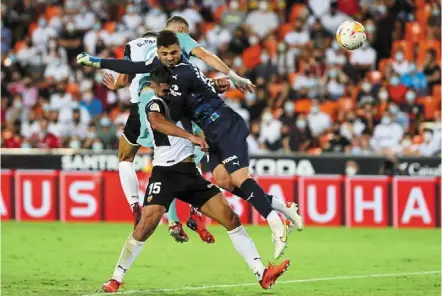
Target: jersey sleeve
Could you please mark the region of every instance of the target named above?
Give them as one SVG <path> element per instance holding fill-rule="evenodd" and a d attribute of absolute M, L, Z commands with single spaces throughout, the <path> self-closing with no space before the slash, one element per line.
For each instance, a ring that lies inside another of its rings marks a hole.
<path fill-rule="evenodd" d="M 201 46 L 198 42 L 193 39 L 189 34 L 181 33 L 177 33 L 177 36 L 179 40 L 180 44 L 181 47 L 186 55 L 189 56 L 191 55 L 191 51 L 195 48 Z"/>
<path fill-rule="evenodd" d="M 145 109 L 147 116 L 148 119 L 149 117 L 149 113 L 159 113 L 165 115 L 165 108 L 163 104 L 160 100 L 154 99 L 153 99 L 146 105 Z"/>
<path fill-rule="evenodd" d="M 195 135 L 197 135 L 202 132 L 202 130 L 196 123 L 192 122 L 192 127 L 194 136 Z"/>
<path fill-rule="evenodd" d="M 132 60 L 131 55 L 131 47 L 129 43 L 127 43 L 124 50 L 124 55 L 123 59 L 128 60 Z"/>

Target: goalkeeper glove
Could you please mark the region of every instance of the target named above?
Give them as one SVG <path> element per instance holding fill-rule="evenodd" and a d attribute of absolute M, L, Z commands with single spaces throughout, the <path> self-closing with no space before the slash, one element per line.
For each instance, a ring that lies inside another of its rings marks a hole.
<path fill-rule="evenodd" d="M 83 65 L 84 66 L 91 67 L 95 68 L 100 69 L 101 65 L 101 58 L 91 56 L 84 52 L 81 52 L 77 57 L 77 64 Z"/>

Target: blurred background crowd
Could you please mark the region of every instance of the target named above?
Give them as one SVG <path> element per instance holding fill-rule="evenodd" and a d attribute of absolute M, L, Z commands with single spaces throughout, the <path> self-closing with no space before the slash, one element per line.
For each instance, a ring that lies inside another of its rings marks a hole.
<path fill-rule="evenodd" d="M 243 94 L 233 88 L 222 95 L 227 103 L 246 119 L 250 127 L 249 148 L 251 154 L 273 152 L 318 154 L 332 152 L 366 155 L 381 153 L 388 155 L 416 155 L 429 156 L 441 154 L 441 70 L 440 66 L 441 6 L 438 0 L 268 0 L 188 0 L 144 0 L 124 1 L 85 0 L 1 1 L 1 104 L 2 148 L 62 148 L 102 150 L 116 148 L 130 109 L 128 89 L 110 91 L 101 84 L 103 72 L 76 66 L 75 56 L 82 51 L 103 57 L 122 58 L 125 43 L 139 36 L 147 30 L 162 30 L 169 16 L 182 15 L 190 24 L 191 35 L 203 46 L 215 53 L 238 74 L 250 78 L 257 86 L 256 94 Z M 368 40 L 361 49 L 351 52 L 341 49 L 334 39 L 335 29 L 347 19 L 354 19 L 365 25 Z M 210 78 L 220 76 L 201 61 L 192 59 Z"/>

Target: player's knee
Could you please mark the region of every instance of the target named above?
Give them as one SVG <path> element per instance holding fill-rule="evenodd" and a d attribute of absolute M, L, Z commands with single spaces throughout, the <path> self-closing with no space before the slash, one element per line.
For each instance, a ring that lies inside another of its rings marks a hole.
<path fill-rule="evenodd" d="M 153 209 L 143 209 L 143 215 L 141 220 L 134 230 L 133 235 L 136 240 L 141 241 L 145 241 L 153 234 L 157 227 L 160 221 L 162 216 L 164 215 L 164 211 L 160 208 L 156 209 L 152 208 Z"/>
<path fill-rule="evenodd" d="M 118 155 L 119 162 L 133 162 L 135 157 L 135 155 L 133 155 L 126 153 L 122 151 L 120 151 L 119 150 Z"/>
<path fill-rule="evenodd" d="M 234 229 L 240 226 L 241 224 L 240 217 L 232 210 L 229 214 L 228 224 L 226 225 L 226 229 L 229 231 Z"/>
<path fill-rule="evenodd" d="M 217 174 L 219 175 L 214 175 L 215 183 L 220 187 L 223 189 L 231 192 L 234 188 L 235 187 L 233 183 L 232 183 L 229 175 L 227 174 Z"/>

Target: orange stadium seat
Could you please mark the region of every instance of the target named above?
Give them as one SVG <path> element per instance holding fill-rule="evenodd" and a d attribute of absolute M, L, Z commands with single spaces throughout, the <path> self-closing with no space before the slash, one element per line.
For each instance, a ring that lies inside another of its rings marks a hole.
<path fill-rule="evenodd" d="M 382 73 L 378 71 L 371 71 L 367 74 L 369 79 L 372 84 L 375 84 L 380 82 L 382 78 Z"/>
<path fill-rule="evenodd" d="M 29 36 L 32 36 L 33 31 L 38 27 L 38 23 L 36 22 L 34 22 L 30 24 L 28 28 L 28 32 Z"/>
<path fill-rule="evenodd" d="M 427 26 L 428 19 L 431 14 L 431 6 L 429 5 L 425 5 L 425 6 L 416 10 L 416 20 L 422 28 L 426 28 Z"/>
<path fill-rule="evenodd" d="M 233 100 L 243 100 L 244 98 L 244 94 L 239 90 L 235 88 L 231 88 L 225 92 L 225 97 L 226 97 Z"/>
<path fill-rule="evenodd" d="M 15 54 L 16 53 L 18 53 L 21 49 L 25 47 L 26 43 L 24 40 L 21 40 L 17 41 L 14 47 Z"/>
<path fill-rule="evenodd" d="M 214 12 L 213 17 L 214 15 L 214 19 L 218 21 L 221 20 L 223 14 L 226 8 L 226 6 L 224 5 L 219 5 Z"/>
<path fill-rule="evenodd" d="M 406 40 L 396 40 L 393 42 L 392 49 L 392 54 L 393 58 L 395 54 L 399 49 L 402 49 L 404 53 L 405 58 L 409 61 L 413 60 L 413 44 L 409 42 Z"/>
<path fill-rule="evenodd" d="M 296 79 L 297 73 L 290 73 L 288 76 L 288 78 L 290 86 L 292 86 L 292 88 L 294 84 Z"/>
<path fill-rule="evenodd" d="M 214 27 L 215 23 L 211 22 L 205 22 L 201 23 L 201 25 L 202 33 L 205 34 L 209 31 Z"/>
<path fill-rule="evenodd" d="M 277 40 L 273 37 L 270 36 L 265 40 L 263 45 L 265 49 L 266 49 L 268 53 L 271 57 L 275 57 L 277 53 L 277 48 L 278 44 Z"/>
<path fill-rule="evenodd" d="M 425 32 L 424 28 L 421 27 L 418 22 L 407 22 L 405 28 L 405 39 L 410 42 L 414 43 L 418 43 L 424 40 L 425 40 Z"/>
<path fill-rule="evenodd" d="M 439 107 L 440 109 L 441 98 L 442 94 L 441 93 L 441 84 L 438 84 L 434 86 L 432 90 L 432 94 L 433 98 Z"/>
<path fill-rule="evenodd" d="M 426 0 L 414 0 L 416 8 L 421 8 L 425 6 L 426 2 Z"/>
<path fill-rule="evenodd" d="M 125 46 L 118 46 L 113 48 L 113 53 L 115 54 L 116 58 L 121 59 L 125 56 L 124 55 Z"/>
<path fill-rule="evenodd" d="M 339 103 L 337 102 L 330 101 L 326 101 L 320 105 L 320 110 L 325 113 L 326 113 L 333 119 L 337 118 L 336 117 L 339 106 Z"/>
<path fill-rule="evenodd" d="M 381 59 L 378 64 L 378 70 L 382 73 L 383 73 L 385 68 L 388 64 L 392 63 L 392 59 L 383 58 L 385 59 Z"/>
<path fill-rule="evenodd" d="M 354 102 L 356 102 L 358 93 L 359 93 L 360 89 L 360 87 L 358 86 L 356 86 L 352 88 L 351 91 L 351 98 L 352 98 Z"/>
<path fill-rule="evenodd" d="M 294 4 L 291 8 L 290 12 L 289 21 L 290 22 L 294 22 L 298 16 L 299 16 L 301 12 L 305 7 L 305 5 L 303 4 Z"/>
<path fill-rule="evenodd" d="M 55 5 L 51 5 L 46 8 L 45 13 L 46 19 L 50 20 L 51 19 L 54 17 L 58 16 L 62 16 L 63 12 L 63 8 L 61 6 Z"/>
<path fill-rule="evenodd" d="M 67 93 L 76 94 L 80 93 L 80 85 L 76 83 L 68 83 L 66 87 L 66 91 Z"/>
<path fill-rule="evenodd" d="M 290 23 L 285 23 L 281 25 L 278 30 L 278 38 L 282 40 L 283 39 L 284 39 L 286 34 L 290 32 L 293 28 L 293 25 Z"/>
<path fill-rule="evenodd" d="M 115 32 L 117 25 L 115 22 L 109 21 L 105 23 L 104 22 L 103 29 L 109 32 L 110 33 L 111 33 Z"/>
<path fill-rule="evenodd" d="M 432 119 L 433 116 L 435 111 L 437 110 L 437 103 L 433 98 L 432 96 L 428 96 L 424 97 L 418 98 L 417 103 L 423 105 L 424 107 L 424 115 L 425 119 Z"/>
<path fill-rule="evenodd" d="M 310 112 L 311 104 L 311 100 L 309 99 L 303 99 L 295 101 L 295 112 L 299 113 L 303 113 L 305 114 Z"/>
<path fill-rule="evenodd" d="M 348 97 L 342 97 L 337 101 L 338 105 L 338 109 L 341 111 L 343 111 L 347 112 L 354 108 L 355 104 L 355 100 L 352 99 L 354 98 Z"/>
<path fill-rule="evenodd" d="M 441 56 L 441 44 L 439 40 L 423 40 L 419 45 L 419 49 L 418 53 L 417 62 L 418 65 L 423 65 L 425 62 L 425 56 L 428 50 L 433 49 L 436 51 L 436 58 L 438 62 L 440 62 Z"/>

